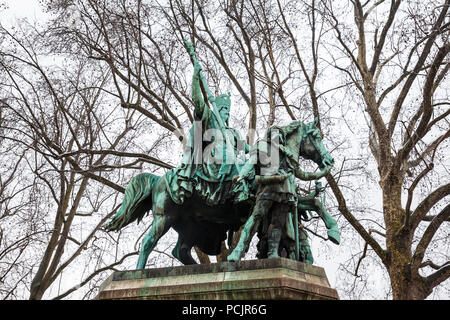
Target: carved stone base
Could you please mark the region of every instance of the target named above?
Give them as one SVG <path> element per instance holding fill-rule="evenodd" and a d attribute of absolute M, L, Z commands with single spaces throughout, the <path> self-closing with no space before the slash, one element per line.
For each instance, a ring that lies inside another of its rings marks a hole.
<path fill-rule="evenodd" d="M 187 300 L 266 300 L 270 299 L 297 300 L 305 300 L 318 299 L 335 300 L 339 299 L 337 291 L 330 286 L 323 268 L 302 263 L 284 258 L 251 260 L 236 262 L 226 262 L 207 264 L 148 269 L 115 272 L 101 285 L 99 294 L 96 299 L 102 300 L 111 299 Z"/>

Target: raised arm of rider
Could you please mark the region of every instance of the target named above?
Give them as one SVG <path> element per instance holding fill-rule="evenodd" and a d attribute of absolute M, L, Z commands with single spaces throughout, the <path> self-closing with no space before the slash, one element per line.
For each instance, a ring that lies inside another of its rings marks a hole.
<path fill-rule="evenodd" d="M 194 71 L 192 81 L 192 98 L 194 106 L 194 112 L 197 118 L 200 119 L 202 118 L 204 112 L 205 104 L 201 90 L 200 83 L 201 68 L 200 64 L 196 63 L 194 65 Z"/>

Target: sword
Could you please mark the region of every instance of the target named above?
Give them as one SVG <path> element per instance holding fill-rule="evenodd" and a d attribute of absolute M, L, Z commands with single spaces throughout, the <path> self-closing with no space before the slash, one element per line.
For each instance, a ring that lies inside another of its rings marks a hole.
<path fill-rule="evenodd" d="M 294 224 L 295 244 L 295 253 L 296 261 L 299 261 L 299 240 L 298 221 L 298 211 L 297 206 L 295 206 L 294 219 Z"/>

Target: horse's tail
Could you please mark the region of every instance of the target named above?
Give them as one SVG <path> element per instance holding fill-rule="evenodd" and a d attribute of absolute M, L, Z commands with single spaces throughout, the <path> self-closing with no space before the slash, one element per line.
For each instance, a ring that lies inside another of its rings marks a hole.
<path fill-rule="evenodd" d="M 124 198 L 121 206 L 111 221 L 104 225 L 105 231 L 118 231 L 137 219 L 139 223 L 146 213 L 152 209 L 152 190 L 160 177 L 153 174 L 143 173 L 134 177 L 130 182 L 126 188 Z"/>

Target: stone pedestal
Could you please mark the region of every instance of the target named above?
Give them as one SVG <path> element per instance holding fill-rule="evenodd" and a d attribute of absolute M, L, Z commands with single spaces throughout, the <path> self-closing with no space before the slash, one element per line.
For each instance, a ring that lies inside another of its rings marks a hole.
<path fill-rule="evenodd" d="M 339 299 L 337 291 L 330 286 L 323 268 L 306 264 L 283 258 L 251 260 L 236 262 L 226 262 L 207 264 L 148 269 L 114 272 L 102 285 L 97 299 L 102 300 L 111 299 L 115 300 L 124 299 L 175 300 L 270 300 L 276 299 L 291 300 L 303 300 L 320 299 L 335 300 Z"/>

